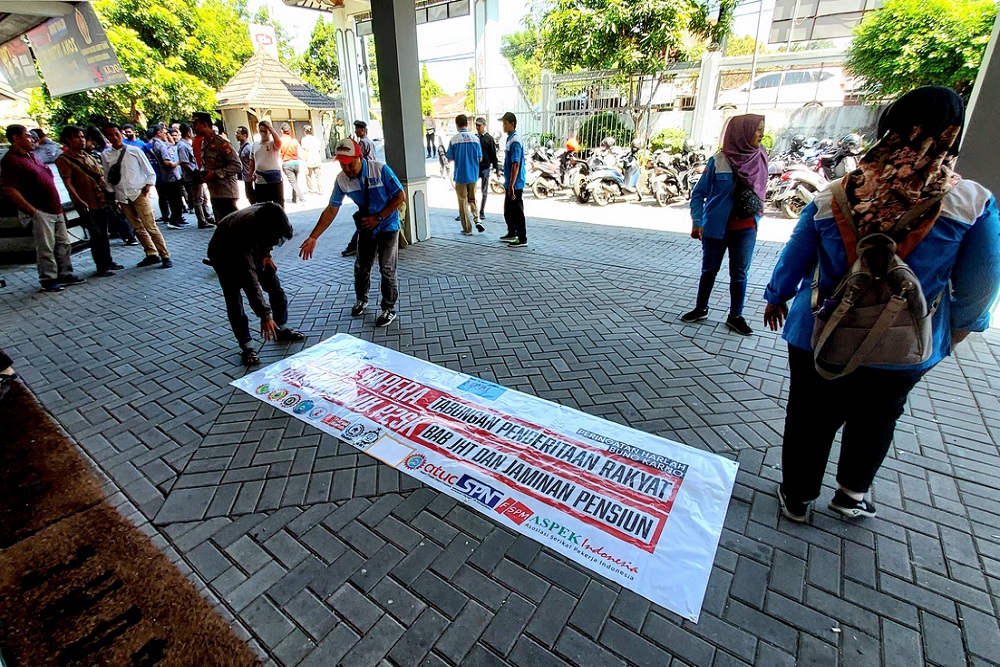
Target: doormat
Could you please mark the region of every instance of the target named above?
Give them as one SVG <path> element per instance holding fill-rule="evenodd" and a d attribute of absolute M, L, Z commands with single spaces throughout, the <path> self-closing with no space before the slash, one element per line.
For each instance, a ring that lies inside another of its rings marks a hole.
<path fill-rule="evenodd" d="M 507 527 L 537 541 L 589 569 L 693 621 L 698 620 L 735 479 L 737 464 L 731 460 L 467 375 L 341 333 L 309 349 L 234 381 L 233 385 L 450 496 Z"/>
<path fill-rule="evenodd" d="M 14 437 L 0 446 L 3 451 L 2 494 L 3 524 L 29 535 L 0 551 L 0 652 L 7 667 L 194 667 L 252 667 L 260 664 L 252 652 L 148 538 L 100 498 L 100 490 L 71 443 L 20 384 L 0 404 L 0 428 Z"/>
<path fill-rule="evenodd" d="M 6 397 L 0 401 L 0 430 L 4 435 L 0 449 L 0 550 L 61 519 L 100 503 L 103 498 L 100 486 L 65 434 L 48 416 L 23 385 L 15 381 Z"/>

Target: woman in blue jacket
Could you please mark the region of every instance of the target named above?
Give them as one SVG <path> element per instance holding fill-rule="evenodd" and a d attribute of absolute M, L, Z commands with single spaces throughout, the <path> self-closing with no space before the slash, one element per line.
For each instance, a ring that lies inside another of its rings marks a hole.
<path fill-rule="evenodd" d="M 782 482 L 777 491 L 784 517 L 805 523 L 811 502 L 818 497 L 835 433 L 844 426 L 836 479 L 839 487 L 828 507 L 848 518 L 876 516 L 876 507 L 865 496 L 888 451 L 909 393 L 921 377 L 971 332 L 985 331 L 1000 282 L 1000 224 L 995 197 L 979 184 L 963 179 L 951 169 L 964 123 L 964 102 L 953 90 L 941 87 L 922 87 L 903 96 L 884 113 L 878 128 L 879 140 L 842 182 L 851 214 L 845 217 L 829 189 L 822 191 L 804 211 L 778 262 L 765 293 L 765 325 L 776 331 L 786 319 L 783 336 L 789 347 L 790 386 L 782 448 Z M 907 232 L 933 224 L 904 260 L 917 276 L 928 303 L 941 299 L 932 319 L 933 351 L 926 362 L 908 366 L 863 366 L 843 377 L 823 379 L 816 370 L 811 343 L 814 321 L 811 305 L 811 283 L 819 260 L 819 295 L 828 298 L 851 267 L 835 214 L 843 221 L 853 218 L 856 238 L 893 229 L 903 215 L 930 200 L 938 202 L 906 226 Z M 795 295 L 790 312 L 784 303 Z"/>
<path fill-rule="evenodd" d="M 764 130 L 764 116 L 748 114 L 733 117 L 726 127 L 722 150 L 709 160 L 706 170 L 693 191 L 691 198 L 692 229 L 691 236 L 702 241 L 703 258 L 701 274 L 695 309 L 681 316 L 682 321 L 690 323 L 706 319 L 709 311 L 708 304 L 717 274 L 728 249 L 730 273 L 730 312 L 725 324 L 735 332 L 748 336 L 753 333 L 742 315 L 745 300 L 747 279 L 757 234 L 757 224 L 763 207 L 767 178 L 767 153 L 761 146 Z"/>

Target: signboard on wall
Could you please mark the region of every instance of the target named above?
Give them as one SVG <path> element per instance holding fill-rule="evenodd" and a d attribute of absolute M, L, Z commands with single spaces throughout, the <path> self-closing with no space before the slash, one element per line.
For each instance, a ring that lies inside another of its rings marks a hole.
<path fill-rule="evenodd" d="M 127 82 L 128 78 L 123 69 L 92 6 L 88 3 L 78 3 L 68 15 L 51 19 L 29 31 L 27 35 L 51 97 L 59 97 L 78 92 Z"/>
<path fill-rule="evenodd" d="M 38 76 L 36 68 L 28 46 L 21 37 L 17 37 L 0 46 L 0 66 L 3 74 L 10 86 L 16 91 L 42 86 L 42 83 Z"/>
<path fill-rule="evenodd" d="M 782 44 L 794 42 L 848 38 L 852 36 L 854 27 L 858 25 L 867 13 L 880 8 L 883 4 L 882 0 L 776 0 L 768 42 Z"/>
<path fill-rule="evenodd" d="M 699 616 L 735 479 L 737 464 L 730 460 L 426 362 L 341 333 L 309 349 L 231 383 L 264 402 L 337 438 L 463 503 L 509 529 L 537 541 L 585 567 L 695 622 Z"/>

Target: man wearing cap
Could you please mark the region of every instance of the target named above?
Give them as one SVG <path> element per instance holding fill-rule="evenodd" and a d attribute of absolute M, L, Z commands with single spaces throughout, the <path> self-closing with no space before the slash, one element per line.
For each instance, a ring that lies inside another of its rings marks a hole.
<path fill-rule="evenodd" d="M 300 256 L 307 261 L 313 256 L 317 241 L 337 216 L 346 194 L 360 209 L 354 216 L 359 238 L 354 270 L 356 298 L 351 314 L 355 317 L 362 316 L 367 305 L 373 265 L 377 256 L 381 275 L 381 313 L 374 322 L 377 327 L 386 326 L 396 318 L 395 306 L 398 298 L 397 257 L 400 222 L 398 209 L 405 199 L 405 194 L 398 179 L 387 165 L 373 160 L 363 159 L 361 146 L 350 139 L 344 139 L 336 146 L 335 157 L 341 164 L 342 171 L 337 177 L 330 200 L 310 235 L 301 245 Z"/>
<path fill-rule="evenodd" d="M 482 157 L 481 142 L 468 131 L 468 118 L 463 113 L 455 117 L 458 133 L 451 138 L 446 155 L 449 160 L 454 162 L 454 173 L 455 189 L 458 197 L 459 215 L 464 235 L 472 235 L 472 223 L 469 219 L 471 206 L 471 216 L 475 225 L 479 232 L 486 231 L 479 219 L 475 193 L 476 183 L 479 179 L 479 165 Z"/>
<path fill-rule="evenodd" d="M 482 155 L 480 160 L 479 167 L 482 195 L 479 210 L 479 217 L 481 222 L 486 221 L 485 206 L 489 187 L 490 171 L 499 171 L 497 148 L 495 140 L 486 130 L 486 119 L 480 115 L 475 121 L 477 136 L 480 142 Z"/>
<path fill-rule="evenodd" d="M 237 210 L 237 202 L 239 198 L 239 192 L 237 179 L 242 171 L 242 164 L 238 155 L 232 145 L 216 133 L 210 114 L 203 112 L 195 112 L 192 117 L 192 123 L 195 133 L 202 138 L 200 149 L 202 175 L 209 192 L 214 216 L 217 224 L 227 215 Z"/>
<path fill-rule="evenodd" d="M 355 133 L 357 138 L 356 142 L 361 147 L 362 157 L 366 160 L 375 160 L 375 149 L 374 144 L 367 135 L 367 122 L 360 120 L 354 121 Z M 349 256 L 355 254 L 357 250 L 358 240 L 358 232 L 355 231 L 347 246 L 342 252 L 342 256 Z"/>
<path fill-rule="evenodd" d="M 307 191 L 311 194 L 321 194 L 320 183 L 320 174 L 322 162 L 322 146 L 320 141 L 313 133 L 311 125 L 306 125 L 303 129 L 304 135 L 300 145 L 302 150 L 304 162 L 307 171 L 306 176 L 306 181 Z"/>
<path fill-rule="evenodd" d="M 504 215 L 507 226 L 507 233 L 499 239 L 512 248 L 527 247 L 526 225 L 523 207 L 523 190 L 525 186 L 524 153 L 523 145 L 516 130 L 517 119 L 513 113 L 507 112 L 500 118 L 504 131 L 508 136 L 505 153 L 504 174 L 505 199 L 504 206 Z"/>

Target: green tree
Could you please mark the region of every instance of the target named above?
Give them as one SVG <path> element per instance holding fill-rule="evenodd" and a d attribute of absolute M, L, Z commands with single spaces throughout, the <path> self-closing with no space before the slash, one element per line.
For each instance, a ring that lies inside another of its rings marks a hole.
<path fill-rule="evenodd" d="M 214 108 L 214 90 L 222 86 L 253 53 L 246 21 L 241 12 L 246 5 L 240 0 L 98 0 L 94 4 L 123 68 L 130 78 L 128 83 L 82 92 L 53 100 L 43 88 L 33 95 L 31 111 L 34 116 L 56 127 L 69 122 L 88 123 L 109 119 L 144 124 L 151 120 L 188 118 L 194 110 Z"/>
<path fill-rule="evenodd" d="M 532 104 L 537 104 L 541 97 L 541 85 L 542 59 L 540 49 L 540 34 L 536 25 L 529 20 L 525 24 L 525 30 L 501 37 L 501 53 L 508 60 L 526 95 Z"/>
<path fill-rule="evenodd" d="M 769 53 L 770 49 L 764 44 L 759 44 L 757 40 L 752 36 L 731 36 L 726 40 L 725 56 L 751 56 L 754 52 L 756 47 L 760 47 L 758 53 L 761 54 Z"/>
<path fill-rule="evenodd" d="M 426 64 L 422 66 L 420 85 L 422 114 L 426 116 L 433 114 L 432 98 L 444 96 L 445 92 L 437 82 L 430 78 Z"/>
<path fill-rule="evenodd" d="M 380 98 L 380 93 L 378 71 L 374 41 L 373 37 L 366 37 L 365 39 L 368 56 L 369 69 L 368 76 L 370 93 L 373 100 L 377 102 Z"/>
<path fill-rule="evenodd" d="M 687 30 L 698 11 L 698 6 L 691 0 L 553 0 L 540 19 L 540 52 L 544 64 L 558 73 L 581 69 L 618 71 L 617 82 L 625 98 L 636 129 L 640 127 L 648 101 L 643 101 L 642 91 L 649 90 L 650 99 L 659 87 L 659 78 L 651 85 L 643 85 L 643 80 L 661 70 L 665 62 L 680 57 Z"/>
<path fill-rule="evenodd" d="M 466 86 L 464 105 L 467 112 L 475 113 L 476 109 L 475 95 L 476 87 L 476 78 L 474 68 L 470 68 L 469 77 Z"/>
<path fill-rule="evenodd" d="M 887 0 L 882 8 L 872 13 L 856 28 L 846 65 L 847 69 L 861 80 L 863 93 L 872 98 L 882 98 L 895 95 L 923 85 L 948 85 L 966 97 L 970 95 L 989 39 L 998 8 L 992 0 Z"/>
<path fill-rule="evenodd" d="M 321 15 L 318 19 L 312 31 L 309 44 L 305 51 L 298 60 L 298 69 L 303 79 L 325 95 L 340 92 L 338 60 L 335 36 L 336 30 L 332 21 L 326 22 Z"/>

